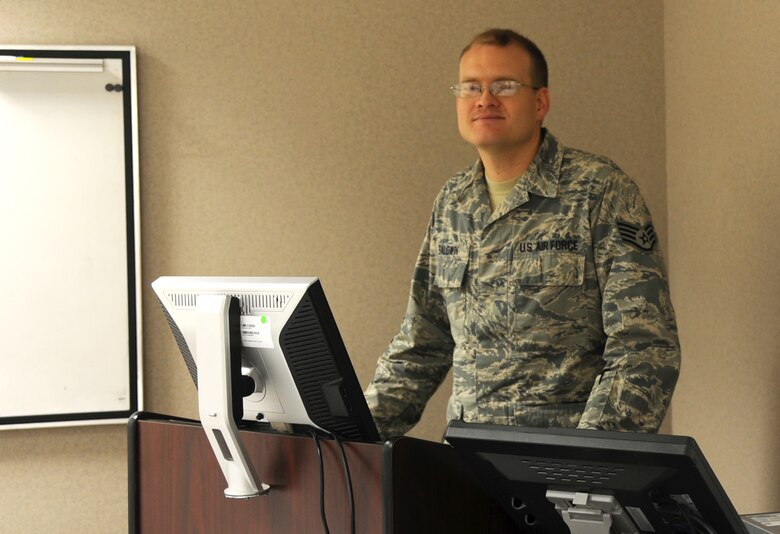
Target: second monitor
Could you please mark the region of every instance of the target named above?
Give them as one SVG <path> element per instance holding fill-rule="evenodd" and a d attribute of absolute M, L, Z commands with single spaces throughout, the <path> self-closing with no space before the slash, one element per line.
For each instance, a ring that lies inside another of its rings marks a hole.
<path fill-rule="evenodd" d="M 251 473 L 251 467 L 245 463 L 235 427 L 242 422 L 260 422 L 289 428 L 308 427 L 322 430 L 344 440 L 377 442 L 379 435 L 318 278 L 283 278 L 161 277 L 152 284 L 198 391 L 201 421 L 228 480 L 227 495 L 233 497 L 253 496 L 263 491 L 240 474 L 231 479 L 230 469 Z"/>

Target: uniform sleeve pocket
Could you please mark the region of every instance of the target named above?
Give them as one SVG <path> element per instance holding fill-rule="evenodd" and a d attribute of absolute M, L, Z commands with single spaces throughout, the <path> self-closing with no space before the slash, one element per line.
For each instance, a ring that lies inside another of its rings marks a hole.
<path fill-rule="evenodd" d="M 585 257 L 577 253 L 541 253 L 535 254 L 523 255 L 514 259 L 513 266 L 519 285 L 527 286 L 580 286 L 584 280 Z"/>

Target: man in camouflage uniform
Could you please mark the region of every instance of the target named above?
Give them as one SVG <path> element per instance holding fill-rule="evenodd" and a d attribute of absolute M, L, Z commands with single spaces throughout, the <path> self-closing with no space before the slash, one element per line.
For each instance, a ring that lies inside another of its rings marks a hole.
<path fill-rule="evenodd" d="M 454 87 L 460 133 L 479 152 L 480 160 L 448 181 L 438 195 L 413 276 L 410 299 L 401 330 L 379 360 L 374 378 L 365 395 L 382 437 L 402 435 L 418 421 L 427 402 L 452 366 L 453 390 L 447 409 L 448 419 L 513 425 L 656 431 L 662 422 L 679 373 L 680 353 L 676 326 L 659 246 L 647 208 L 635 184 L 610 160 L 563 146 L 541 123 L 549 108 L 546 62 L 538 47 L 524 37 L 507 30 L 491 30 L 476 37 L 460 56 L 460 83 Z"/>

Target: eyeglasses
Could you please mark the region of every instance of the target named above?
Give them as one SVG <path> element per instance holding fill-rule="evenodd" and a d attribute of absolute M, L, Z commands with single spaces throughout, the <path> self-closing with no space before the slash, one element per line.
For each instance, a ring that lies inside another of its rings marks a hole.
<path fill-rule="evenodd" d="M 514 96 L 523 86 L 534 90 L 540 89 L 540 87 L 509 80 L 498 80 L 486 85 L 493 96 L 502 97 Z M 481 95 L 486 87 L 477 82 L 464 82 L 456 84 L 450 88 L 455 96 L 461 98 L 473 98 Z"/>

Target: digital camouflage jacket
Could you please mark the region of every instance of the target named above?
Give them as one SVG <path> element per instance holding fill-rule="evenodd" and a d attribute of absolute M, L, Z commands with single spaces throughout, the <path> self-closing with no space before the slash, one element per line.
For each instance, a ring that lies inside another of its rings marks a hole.
<path fill-rule="evenodd" d="M 679 373 L 680 353 L 676 325 L 659 244 L 648 211 L 636 185 L 609 159 L 562 146 L 553 135 L 546 131 L 538 155 L 501 206 L 491 212 L 481 161 L 456 175 L 445 184 L 437 198 L 415 268 L 407 310 L 400 330 L 379 360 L 374 378 L 365 395 L 382 437 L 402 435 L 418 421 L 427 402 L 452 366 L 454 388 L 447 407 L 448 419 L 499 424 L 656 432 L 661 425 Z"/>

